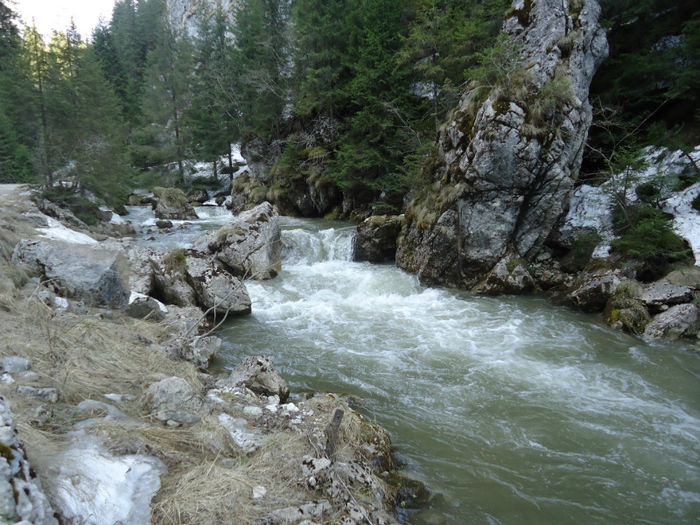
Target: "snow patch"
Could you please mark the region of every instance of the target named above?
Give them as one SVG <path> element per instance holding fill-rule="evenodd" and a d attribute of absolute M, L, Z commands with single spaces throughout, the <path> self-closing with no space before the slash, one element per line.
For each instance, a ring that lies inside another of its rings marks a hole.
<path fill-rule="evenodd" d="M 58 221 L 50 217 L 47 217 L 48 226 L 37 230 L 41 232 L 41 236 L 51 239 L 63 241 L 75 244 L 97 244 L 97 241 L 87 235 L 68 228 Z"/>
<path fill-rule="evenodd" d="M 55 466 L 56 478 L 53 484 L 54 501 L 59 510 L 68 522 L 76 521 L 85 524 L 129 523 L 134 525 L 149 524 L 151 520 L 150 504 L 153 497 L 160 488 L 160 475 L 167 471 L 166 466 L 155 457 L 140 455 L 115 456 L 108 452 L 97 438 L 83 434 L 78 434 L 71 447 L 57 457 Z"/>
<path fill-rule="evenodd" d="M 692 208 L 692 202 L 700 193 L 700 182 L 680 192 L 674 192 L 673 188 L 678 181 L 679 174 L 691 164 L 688 156 L 680 150 L 672 152 L 664 148 L 646 147 L 643 159 L 646 167 L 640 170 L 617 173 L 601 186 L 581 185 L 575 189 L 570 200 L 569 210 L 560 229 L 563 238 L 573 238 L 585 233 L 598 233 L 603 239 L 593 252 L 593 258 L 603 258 L 609 255 L 611 242 L 615 237 L 613 230 L 612 212 L 616 192 L 630 204 L 639 201 L 635 190 L 641 184 L 652 181 L 658 181 L 662 196 L 660 204 L 664 212 L 673 215 L 673 228 L 676 233 L 688 241 L 694 252 L 696 265 L 700 265 L 700 214 Z M 695 164 L 700 163 L 700 146 L 698 146 L 689 154 Z M 619 188 L 625 188 L 623 193 Z"/>
<path fill-rule="evenodd" d="M 56 296 L 55 298 L 54 296 L 54 305 L 59 309 L 67 309 L 69 305 L 68 300 L 65 298 Z"/>

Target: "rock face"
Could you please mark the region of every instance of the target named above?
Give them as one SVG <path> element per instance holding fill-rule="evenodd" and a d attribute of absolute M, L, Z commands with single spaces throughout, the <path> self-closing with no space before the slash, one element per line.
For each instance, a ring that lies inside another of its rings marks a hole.
<path fill-rule="evenodd" d="M 264 202 L 254 208 L 240 214 L 228 225 L 215 232 L 210 233 L 195 244 L 194 249 L 207 254 L 215 254 L 215 258 L 232 274 L 242 278 L 263 279 L 269 279 L 275 277 L 281 269 L 281 252 L 282 246 L 278 211 L 268 202 Z"/>
<path fill-rule="evenodd" d="M 88 304 L 100 306 L 122 307 L 127 304 L 129 297 L 129 269 L 128 262 L 123 252 L 115 249 L 57 241 L 31 240 L 22 240 L 15 248 L 12 262 L 26 265 L 50 283 L 55 292 L 62 296 L 82 300 Z"/>
<path fill-rule="evenodd" d="M 153 207 L 156 218 L 160 219 L 181 220 L 197 219 L 197 215 L 194 209 L 188 201 L 187 197 L 182 190 L 175 188 L 154 187 L 153 189 L 154 199 Z"/>
<path fill-rule="evenodd" d="M 29 523 L 39 525 L 58 525 L 40 482 L 27 460 L 23 445 L 18 441 L 15 427 L 11 411 L 6 400 L 0 396 L 0 441 L 2 448 L 0 455 L 0 523 Z"/>
<path fill-rule="evenodd" d="M 404 216 L 391 216 L 383 215 L 381 216 L 372 216 L 364 220 L 357 228 L 357 232 L 353 240 L 353 260 L 357 261 L 382 262 L 394 260 L 396 252 L 396 242 L 404 221 Z"/>
<path fill-rule="evenodd" d="M 556 222 L 564 212 L 578 174 L 583 148 L 592 117 L 588 96 L 589 85 L 597 67 L 607 54 L 607 41 L 598 21 L 600 10 L 597 1 L 515 0 L 503 27 L 515 45 L 505 52 L 517 64 L 490 90 L 472 86 L 439 134 L 436 155 L 424 174 L 431 186 L 411 202 L 406 214 L 407 223 L 399 239 L 397 265 L 417 274 L 425 281 L 471 288 L 500 261 L 522 258 L 529 261 L 537 255 Z"/>
<path fill-rule="evenodd" d="M 649 310 L 656 312 L 661 311 L 665 305 L 671 305 L 689 302 L 693 299 L 693 291 L 690 287 L 682 285 L 660 282 L 651 285 L 642 292 L 640 299 Z"/>

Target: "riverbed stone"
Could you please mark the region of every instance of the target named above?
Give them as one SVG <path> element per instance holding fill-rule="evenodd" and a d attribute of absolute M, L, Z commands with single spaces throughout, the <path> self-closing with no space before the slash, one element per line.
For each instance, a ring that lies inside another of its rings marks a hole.
<path fill-rule="evenodd" d="M 263 280 L 275 277 L 281 269 L 281 253 L 282 245 L 278 211 L 268 202 L 264 202 L 254 208 L 242 213 L 233 220 L 230 225 L 224 227 L 217 232 L 218 248 L 216 252 L 216 258 L 232 273 L 238 277 Z"/>
<path fill-rule="evenodd" d="M 155 216 L 159 219 L 176 220 L 188 220 L 197 219 L 198 217 L 192 205 L 188 202 L 187 197 L 183 191 L 177 188 L 154 187 L 153 190 L 153 207 Z"/>
<path fill-rule="evenodd" d="M 243 359 L 241 363 L 235 367 L 227 379 L 217 382 L 217 386 L 233 388 L 239 386 L 245 386 L 257 394 L 270 396 L 275 395 L 279 396 L 280 402 L 284 402 L 289 396 L 289 389 L 285 381 L 275 370 L 271 359 L 267 356 L 250 356 Z"/>
<path fill-rule="evenodd" d="M 535 289 L 535 284 L 534 280 L 530 273 L 526 262 L 522 259 L 505 259 L 500 261 L 487 275 L 485 279 L 474 287 L 471 291 L 484 295 L 517 294 L 527 293 Z"/>
<path fill-rule="evenodd" d="M 162 321 L 168 313 L 167 307 L 155 298 L 142 294 L 132 292 L 128 304 L 125 309 L 125 313 L 131 317 L 142 319 L 146 318 L 152 321 Z"/>
<path fill-rule="evenodd" d="M 51 403 L 57 403 L 59 399 L 60 395 L 59 391 L 55 388 L 45 387 L 36 387 L 23 385 L 17 386 L 17 392 L 28 397 L 33 397 L 47 401 Z"/>
<path fill-rule="evenodd" d="M 643 335 L 653 338 L 659 338 L 664 337 L 670 339 L 689 338 L 693 338 L 697 336 L 700 330 L 700 312 L 697 306 L 693 304 L 682 304 L 673 306 L 666 311 L 656 315 L 646 327 Z"/>
<path fill-rule="evenodd" d="M 357 226 L 357 231 L 353 239 L 353 261 L 366 261 L 377 263 L 393 261 L 396 253 L 397 239 L 403 225 L 404 215 L 395 216 L 387 215 L 374 215 L 366 219 Z"/>
<path fill-rule="evenodd" d="M 200 420 L 204 407 L 204 401 L 194 388 L 181 377 L 170 377 L 149 385 L 144 395 L 143 406 L 157 419 L 163 422 L 173 421 L 179 423 L 194 423 Z"/>
<path fill-rule="evenodd" d="M 193 363 L 198 367 L 202 369 L 208 368 L 210 362 L 218 353 L 222 345 L 222 341 L 219 337 L 213 336 L 195 336 L 192 340 L 180 346 L 180 357 Z"/>
<path fill-rule="evenodd" d="M 202 309 L 209 312 L 209 316 L 220 318 L 224 315 L 243 315 L 251 313 L 251 301 L 247 290 L 243 282 L 208 260 L 194 255 L 187 255 L 185 262 L 188 282 L 195 292 L 198 303 Z"/>
<path fill-rule="evenodd" d="M 609 299 L 613 296 L 622 280 L 622 278 L 617 272 L 612 272 L 601 275 L 589 274 L 581 274 L 578 281 L 573 290 L 568 293 L 567 298 L 573 305 L 586 312 L 598 312 L 604 309 Z"/>
<path fill-rule="evenodd" d="M 693 290 L 687 286 L 662 282 L 657 282 L 644 289 L 640 297 L 641 301 L 653 312 L 658 312 L 664 309 L 665 306 L 690 302 L 693 298 Z"/>

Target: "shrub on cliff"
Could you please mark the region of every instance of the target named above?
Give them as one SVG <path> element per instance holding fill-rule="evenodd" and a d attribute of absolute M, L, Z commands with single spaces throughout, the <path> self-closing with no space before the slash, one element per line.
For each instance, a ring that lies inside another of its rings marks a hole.
<path fill-rule="evenodd" d="M 671 263 L 685 261 L 692 263 L 692 253 L 686 242 L 671 230 L 670 221 L 661 210 L 644 205 L 627 208 L 626 220 L 617 219 L 616 226 L 622 234 L 620 238 L 612 242 L 612 249 L 638 265 L 637 276 L 642 281 L 653 281 L 664 275 L 668 270 Z"/>

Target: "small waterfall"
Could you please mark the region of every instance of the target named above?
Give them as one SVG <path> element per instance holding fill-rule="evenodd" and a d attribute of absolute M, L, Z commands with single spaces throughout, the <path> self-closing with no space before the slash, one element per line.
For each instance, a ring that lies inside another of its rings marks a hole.
<path fill-rule="evenodd" d="M 342 227 L 325 229 L 317 231 L 311 231 L 299 228 L 285 229 L 282 234 L 283 246 L 283 265 L 309 265 L 315 263 L 327 261 L 349 261 L 351 258 L 353 227 Z"/>

